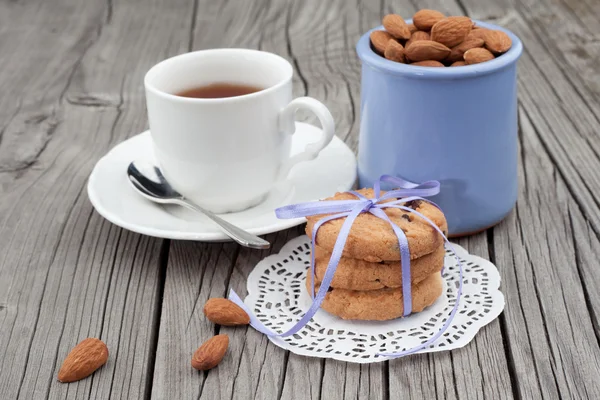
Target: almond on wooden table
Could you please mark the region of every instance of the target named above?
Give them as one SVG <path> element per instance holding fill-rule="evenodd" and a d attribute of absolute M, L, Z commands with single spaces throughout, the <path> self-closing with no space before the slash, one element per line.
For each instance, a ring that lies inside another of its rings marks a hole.
<path fill-rule="evenodd" d="M 405 55 L 410 61 L 415 62 L 429 60 L 441 61 L 447 57 L 450 53 L 450 49 L 442 44 L 440 43 L 429 40 L 421 40 L 412 43 L 409 47 L 405 48 Z"/>
<path fill-rule="evenodd" d="M 510 37 L 504 32 L 499 30 L 486 30 L 484 37 L 485 43 L 485 47 L 490 51 L 495 54 L 501 54 L 509 50 L 512 44 Z"/>
<path fill-rule="evenodd" d="M 384 17 L 382 22 L 384 27 L 387 32 L 397 39 L 409 40 L 411 33 L 409 27 L 401 16 L 396 14 L 389 14 Z"/>
<path fill-rule="evenodd" d="M 430 40 L 430 35 L 428 32 L 422 31 L 417 31 L 413 32 L 410 39 L 406 42 L 405 47 L 407 47 L 412 43 L 419 40 Z"/>
<path fill-rule="evenodd" d="M 230 300 L 223 298 L 211 298 L 206 302 L 203 310 L 206 317 L 212 322 L 216 324 L 227 326 L 247 325 L 250 321 L 248 314 L 239 306 Z"/>
<path fill-rule="evenodd" d="M 393 38 L 388 32 L 380 30 L 375 30 L 370 35 L 370 39 L 371 43 L 377 52 L 383 55 L 388 42 Z"/>
<path fill-rule="evenodd" d="M 228 347 L 229 341 L 228 335 L 220 334 L 211 338 L 202 344 L 194 353 L 191 362 L 192 367 L 198 370 L 203 371 L 211 369 L 218 365 L 224 357 Z"/>
<path fill-rule="evenodd" d="M 105 343 L 96 338 L 87 338 L 82 341 L 72 349 L 64 361 L 58 373 L 58 380 L 65 383 L 77 381 L 89 376 L 107 362 L 108 356 L 108 349 Z"/>
<path fill-rule="evenodd" d="M 467 37 L 463 42 L 458 45 L 451 48 L 451 52 L 446 61 L 453 62 L 463 60 L 463 56 L 466 51 L 472 48 L 481 47 L 484 45 L 484 40 L 479 38 L 471 38 Z"/>
<path fill-rule="evenodd" d="M 464 53 L 463 58 L 467 65 L 477 64 L 480 63 L 491 60 L 495 58 L 491 52 L 484 48 L 472 48 Z"/>
<path fill-rule="evenodd" d="M 431 29 L 431 39 L 448 47 L 453 47 L 461 43 L 466 37 L 472 29 L 472 21 L 470 18 L 461 16 L 454 16 L 445 18 L 437 22 Z"/>
<path fill-rule="evenodd" d="M 384 54 L 385 58 L 395 62 L 405 63 L 404 47 L 394 39 L 391 39 L 387 46 Z"/>
<path fill-rule="evenodd" d="M 422 9 L 413 14 L 413 23 L 419 30 L 430 31 L 434 24 L 441 20 L 445 18 L 444 14 L 438 11 L 429 9 Z"/>
<path fill-rule="evenodd" d="M 423 60 L 425 61 L 421 61 L 413 63 L 410 65 L 429 67 L 444 67 L 444 63 L 443 65 L 441 62 L 433 60 Z"/>

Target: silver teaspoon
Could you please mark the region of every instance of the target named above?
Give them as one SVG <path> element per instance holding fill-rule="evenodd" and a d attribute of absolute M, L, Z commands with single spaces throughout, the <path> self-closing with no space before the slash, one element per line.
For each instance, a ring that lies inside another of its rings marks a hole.
<path fill-rule="evenodd" d="M 257 236 L 250 233 L 224 220 L 213 213 L 187 200 L 171 186 L 166 180 L 158 167 L 141 161 L 135 161 L 129 164 L 127 171 L 129 181 L 134 188 L 144 197 L 151 201 L 161 204 L 176 204 L 190 209 L 205 215 L 218 225 L 227 235 L 241 245 L 247 247 L 261 249 L 266 249 L 270 247 L 270 243 Z"/>

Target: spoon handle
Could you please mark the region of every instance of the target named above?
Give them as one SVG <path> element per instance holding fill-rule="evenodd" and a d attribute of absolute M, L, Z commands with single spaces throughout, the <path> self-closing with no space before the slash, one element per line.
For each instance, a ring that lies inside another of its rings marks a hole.
<path fill-rule="evenodd" d="M 260 249 L 266 249 L 270 247 L 270 243 L 269 242 L 234 225 L 217 216 L 216 214 L 184 199 L 178 199 L 176 202 L 181 205 L 195 211 L 205 215 L 218 225 L 228 236 L 241 245 L 246 247 Z"/>

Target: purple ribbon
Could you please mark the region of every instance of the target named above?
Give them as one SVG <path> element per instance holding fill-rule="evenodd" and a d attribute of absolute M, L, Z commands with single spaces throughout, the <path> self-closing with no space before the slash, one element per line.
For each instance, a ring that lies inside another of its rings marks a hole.
<path fill-rule="evenodd" d="M 415 200 L 426 201 L 437 207 L 436 204 L 424 198 L 438 194 L 441 186 L 437 180 L 418 184 L 388 175 L 384 175 L 374 184 L 374 199 L 369 199 L 357 192 L 349 191 L 358 199 L 309 202 L 291 205 L 276 209 L 276 217 L 284 219 L 329 214 L 318 221 L 314 226 L 312 232 L 311 272 L 312 276 L 312 304 L 303 317 L 286 331 L 280 334 L 268 328 L 258 319 L 232 289 L 228 298 L 244 309 L 250 317 L 250 325 L 262 333 L 272 337 L 285 337 L 295 334 L 309 322 L 319 309 L 329 288 L 342 255 L 345 244 L 353 223 L 359 214 L 367 212 L 389 223 L 398 239 L 400 253 L 402 273 L 403 311 L 405 317 L 412 312 L 410 256 L 407 237 L 401 229 L 391 221 L 382 209 L 389 208 L 397 208 L 416 215 L 427 222 L 440 234 L 458 262 L 460 281 L 454 306 L 449 316 L 439 331 L 424 343 L 400 352 L 392 353 L 378 353 L 378 355 L 395 358 L 415 353 L 431 345 L 445 332 L 452 322 L 457 311 L 462 293 L 463 275 L 462 262 L 446 237 L 437 225 L 422 214 L 401 204 Z M 315 270 L 314 247 L 318 230 L 324 223 L 339 218 L 345 218 L 333 248 L 330 260 L 317 293 L 315 295 Z M 399 188 L 381 195 L 380 184 L 384 182 L 391 183 Z M 381 202 L 389 199 L 397 199 L 389 202 Z"/>

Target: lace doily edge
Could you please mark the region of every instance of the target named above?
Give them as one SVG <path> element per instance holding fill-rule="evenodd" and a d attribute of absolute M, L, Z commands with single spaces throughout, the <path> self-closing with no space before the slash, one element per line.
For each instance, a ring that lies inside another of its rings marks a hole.
<path fill-rule="evenodd" d="M 467 331 L 463 337 L 465 341 L 464 343 L 454 342 L 453 344 L 441 347 L 433 345 L 414 354 L 433 353 L 443 351 L 454 350 L 462 348 L 471 343 L 480 330 L 497 318 L 504 311 L 505 303 L 505 298 L 502 292 L 499 290 L 501 279 L 499 272 L 496 266 L 489 261 L 481 257 L 471 254 L 461 246 L 455 243 L 451 244 L 456 251 L 458 256 L 462 258 L 468 258 L 474 261 L 479 265 L 485 264 L 485 269 L 493 276 L 490 276 L 490 290 L 489 294 L 492 298 L 494 303 L 498 302 L 499 306 L 496 312 L 491 312 L 485 315 L 485 317 L 479 320 L 478 326 Z M 316 353 L 299 348 L 291 345 L 281 338 L 275 337 L 269 337 L 270 341 L 277 346 L 292 353 L 309 357 L 331 359 L 362 364 L 376 363 L 394 359 L 394 357 L 378 357 L 375 359 L 354 359 L 350 360 L 343 356 L 329 353 Z M 286 254 L 297 248 L 308 241 L 308 237 L 302 235 L 295 238 L 286 243 L 278 253 L 270 255 L 260 261 L 250 273 L 247 280 L 248 282 L 256 274 L 260 275 L 261 265 L 271 265 L 273 261 L 278 259 L 282 253 Z M 248 289 L 248 293 L 243 302 L 251 308 L 256 304 L 257 294 Z"/>

